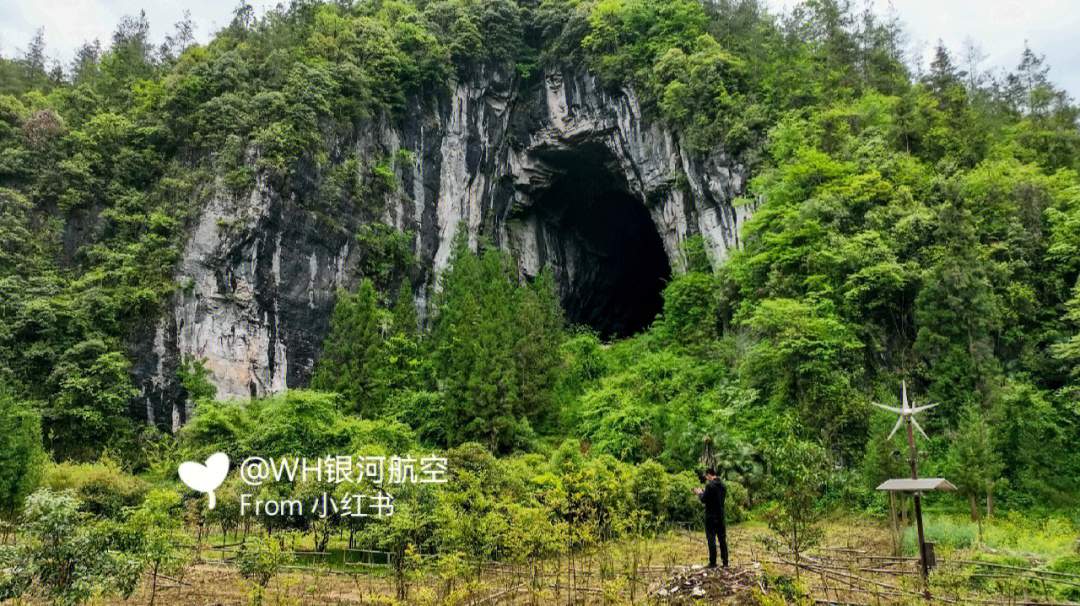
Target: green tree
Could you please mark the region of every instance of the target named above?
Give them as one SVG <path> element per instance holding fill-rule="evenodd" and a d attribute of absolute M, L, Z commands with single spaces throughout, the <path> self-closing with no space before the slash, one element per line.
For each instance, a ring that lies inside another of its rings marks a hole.
<path fill-rule="evenodd" d="M 93 522 L 81 511 L 78 500 L 71 493 L 58 493 L 41 488 L 29 497 L 24 508 L 22 529 L 25 539 L 17 545 L 5 547 L 1 559 L 14 565 L 0 573 L 0 590 L 7 593 L 0 598 L 14 598 L 27 592 L 49 598 L 56 604 L 63 606 L 82 604 L 104 595 L 119 595 L 126 598 L 133 592 L 141 571 L 140 561 L 122 548 L 124 543 L 116 525 L 110 522 Z"/>
<path fill-rule="evenodd" d="M 989 261 L 986 248 L 978 242 L 970 212 L 949 203 L 941 210 L 939 236 L 943 243 L 937 251 L 935 262 L 925 277 L 915 304 L 915 316 L 919 326 L 914 348 L 929 361 L 932 380 L 929 392 L 931 398 L 947 405 L 942 413 L 951 417 L 966 404 L 981 403 L 986 395 L 986 374 L 993 358 L 991 339 L 1000 318 L 998 301 L 991 284 L 993 267 Z M 979 397 L 977 389 L 983 391 L 983 398 Z"/>
<path fill-rule="evenodd" d="M 443 274 L 432 340 L 435 365 L 443 384 L 445 420 L 451 442 L 459 443 L 472 439 L 483 440 L 490 449 L 497 451 L 507 448 L 512 429 L 517 426 L 520 398 L 513 354 L 515 342 L 512 331 L 515 322 L 512 303 L 513 293 L 505 257 L 495 250 L 488 250 L 478 256 L 469 251 L 466 230 L 461 230 L 456 240 L 450 268 Z"/>
<path fill-rule="evenodd" d="M 416 310 L 410 283 L 406 278 L 401 285 L 392 310 L 391 327 L 389 334 L 385 341 L 384 350 L 383 383 L 390 393 L 395 393 L 399 397 L 403 397 L 402 390 L 412 390 L 418 387 L 423 359 L 419 344 L 419 337 Z"/>
<path fill-rule="evenodd" d="M 980 543 L 982 540 L 982 522 L 975 500 L 983 493 L 991 494 L 1000 474 L 1002 467 L 1000 458 L 995 449 L 986 416 L 982 411 L 970 405 L 962 414 L 958 427 L 949 433 L 951 444 L 947 465 L 949 477 L 968 498 L 969 502 L 971 519 L 979 523 Z"/>
<path fill-rule="evenodd" d="M 397 334 L 402 334 L 415 339 L 418 329 L 416 310 L 411 283 L 406 277 L 400 285 L 393 309 L 393 331 Z"/>
<path fill-rule="evenodd" d="M 543 419 L 549 411 L 553 389 L 557 381 L 562 362 L 560 350 L 565 339 L 563 312 L 555 294 L 555 285 L 548 271 L 543 271 L 533 283 L 516 289 L 513 310 L 514 316 L 513 335 L 514 341 L 513 360 L 518 388 L 520 414 L 533 422 Z"/>
<path fill-rule="evenodd" d="M 37 414 L 14 399 L 5 385 L 0 384 L 0 427 L 5 428 L 0 438 L 0 518 L 5 524 L 3 537 L 6 538 L 26 498 L 38 485 L 46 458 L 42 444 L 41 421 Z"/>
<path fill-rule="evenodd" d="M 374 415 L 382 406 L 383 387 L 380 381 L 380 368 L 384 362 L 382 353 L 383 343 L 378 327 L 378 310 L 376 306 L 376 293 L 370 281 L 363 279 L 355 295 L 340 290 L 331 321 L 330 332 L 310 385 L 314 389 L 336 392 L 342 394 L 351 411 L 366 416 Z"/>
<path fill-rule="evenodd" d="M 1074 380 L 1080 380 L 1080 279 L 1072 289 L 1072 297 L 1066 304 L 1063 319 L 1078 330 L 1061 342 L 1053 344 L 1052 349 L 1054 355 L 1069 368 L 1069 375 Z"/>
<path fill-rule="evenodd" d="M 463 228 L 456 239 L 450 267 L 442 276 L 442 290 L 436 303 L 436 318 L 431 340 L 434 366 L 443 387 L 445 421 L 449 440 L 455 444 L 470 440 L 482 440 L 492 451 L 504 451 L 532 433 L 530 425 L 547 411 L 555 382 L 563 333 L 563 318 L 549 278 L 542 274 L 532 286 L 518 286 L 508 256 L 499 250 L 489 247 L 475 255 L 468 247 L 467 234 Z"/>
<path fill-rule="evenodd" d="M 665 288 L 663 295 L 663 329 L 670 338 L 681 344 L 690 345 L 699 345 L 715 339 L 719 334 L 717 306 L 718 302 L 718 286 L 716 278 L 712 274 L 700 272 L 688 272 L 674 277 Z"/>
<path fill-rule="evenodd" d="M 130 512 L 125 527 L 131 538 L 133 551 L 142 561 L 144 567 L 149 567 L 151 576 L 151 593 L 149 604 L 153 605 L 155 601 L 159 574 L 172 573 L 183 568 L 186 561 L 183 550 L 191 542 L 189 536 L 182 531 L 183 513 L 182 502 L 179 494 L 169 489 L 156 489 L 149 492 L 140 506 Z"/>
<path fill-rule="evenodd" d="M 131 400 L 136 394 L 129 372 L 130 363 L 121 352 L 113 350 L 101 341 L 93 340 L 77 344 L 64 353 L 49 378 L 55 394 L 42 411 L 47 440 L 58 455 L 67 458 L 87 458 L 99 454 L 106 445 L 117 447 L 133 438 L 133 425 L 128 413 Z"/>
<path fill-rule="evenodd" d="M 767 452 L 769 464 L 769 486 L 777 505 L 767 513 L 766 520 L 769 526 L 778 536 L 780 541 L 793 555 L 798 577 L 801 563 L 800 555 L 820 541 L 821 531 L 818 522 L 821 516 L 817 501 L 824 488 L 826 476 L 826 452 L 820 445 L 789 434 L 772 442 Z"/>
<path fill-rule="evenodd" d="M 245 542 L 237 555 L 237 563 L 240 574 L 254 584 L 251 596 L 252 606 L 261 606 L 266 588 L 272 579 L 286 566 L 291 562 L 291 556 L 283 550 L 281 543 L 277 540 L 266 537 L 256 537 Z"/>
<path fill-rule="evenodd" d="M 747 354 L 740 371 L 748 383 L 759 387 L 778 412 L 792 406 L 811 427 L 820 431 L 831 446 L 851 449 L 865 434 L 863 415 L 851 385 L 853 372 L 844 372 L 845 367 L 852 368 L 851 357 L 861 346 L 848 325 L 837 317 L 828 301 L 815 306 L 793 299 L 768 299 L 760 302 L 742 323 L 759 339 Z"/>

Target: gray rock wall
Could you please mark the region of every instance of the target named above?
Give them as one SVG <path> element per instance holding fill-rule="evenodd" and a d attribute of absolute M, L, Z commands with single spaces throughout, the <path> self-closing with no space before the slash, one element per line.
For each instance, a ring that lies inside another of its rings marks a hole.
<path fill-rule="evenodd" d="M 646 206 L 672 269 L 684 270 L 678 245 L 689 236 L 702 235 L 716 261 L 739 245 L 739 230 L 751 209 L 729 203 L 744 191 L 744 171 L 722 148 L 702 161 L 685 152 L 675 134 L 645 117 L 633 90 L 606 91 L 591 75 L 578 71 L 552 71 L 527 91 L 509 73 L 479 69 L 469 80 L 452 85 L 448 93 L 420 98 L 399 124 L 375 123 L 352 144 L 363 159 L 374 161 L 404 149 L 413 153 L 413 163 L 398 167 L 399 188 L 391 194 L 381 221 L 396 228 L 415 231 L 415 252 L 423 270 L 415 292 L 421 316 L 450 258 L 452 241 L 463 225 L 473 246 L 482 234 L 513 253 L 523 279 L 536 275 L 543 266 L 551 267 L 561 289 L 568 289 L 590 262 L 581 244 L 544 218 L 544 193 L 565 171 L 565 163 L 586 152 L 597 156 L 606 176 Z M 181 289 L 151 333 L 137 343 L 136 379 L 142 390 L 137 412 L 151 422 L 176 429 L 191 413 L 174 378 L 176 366 L 184 358 L 202 360 L 222 398 L 245 398 L 307 385 L 328 327 L 336 289 L 356 285 L 359 252 L 351 235 L 361 226 L 358 217 L 335 217 L 336 226 L 260 181 L 249 195 L 239 199 L 222 194 L 209 201 L 187 243 L 176 272 Z"/>

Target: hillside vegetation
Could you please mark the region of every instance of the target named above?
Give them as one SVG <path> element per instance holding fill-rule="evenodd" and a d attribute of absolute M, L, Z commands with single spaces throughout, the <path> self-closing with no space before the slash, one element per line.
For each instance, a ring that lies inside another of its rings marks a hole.
<path fill-rule="evenodd" d="M 162 47 L 151 46 L 145 19 L 126 19 L 106 46 L 87 45 L 70 67 L 50 68 L 40 39 L 21 57 L 0 60 L 0 444 L 0 513 L 13 520 L 35 487 L 75 488 L 85 513 L 111 519 L 132 508 L 182 507 L 154 491 L 174 491 L 176 463 L 222 449 L 233 456 L 451 450 L 455 490 L 403 496 L 403 513 L 372 536 L 390 550 L 458 550 L 476 562 L 523 544 L 522 558 L 544 557 L 603 537 L 636 533 L 643 515 L 655 523 L 696 520 L 685 498 L 707 434 L 740 506 L 756 506 L 784 493 L 766 472 L 788 453 L 820 448 L 828 479 L 814 489 L 817 506 L 881 512 L 886 501 L 871 490 L 884 478 L 906 473 L 901 438 L 883 442 L 895 419 L 868 403 L 897 404 L 901 379 L 919 402 L 941 403 L 924 417 L 925 474 L 947 476 L 965 497 L 937 502 L 940 508 L 1076 511 L 1080 489 L 1080 144 L 1076 105 L 1050 82 L 1040 56 L 1027 49 L 1011 73 L 985 74 L 938 48 L 928 70 L 915 73 L 903 61 L 901 27 L 831 0 L 811 0 L 786 17 L 771 16 L 753 1 L 631 0 L 376 0 L 354 3 L 296 3 L 256 20 L 246 4 L 206 47 L 191 43 L 189 24 L 180 24 Z M 744 202 L 758 205 L 742 234 L 743 248 L 718 263 L 696 237 L 683 243 L 689 272 L 673 276 L 663 292 L 663 312 L 646 332 L 609 344 L 583 328 L 566 326 L 550 279 L 520 285 L 507 254 L 484 243 L 474 252 L 460 239 L 423 326 L 418 326 L 403 254 L 367 268 L 357 292 L 341 294 L 311 388 L 247 402 L 218 402 L 197 359 L 179 373 L 197 414 L 175 439 L 132 419 L 131 334 L 152 320 L 179 285 L 172 278 L 181 245 L 206 199 L 220 188 L 243 193 L 260 180 L 323 214 L 353 212 L 373 221 L 394 178 L 390 165 L 352 156 L 343 144 L 376 119 L 398 120 L 410 102 L 486 66 L 509 70 L 526 85 L 538 82 L 547 67 L 568 64 L 591 70 L 607 85 L 632 87 L 652 119 L 668 125 L 702 156 L 722 145 L 749 166 L 752 176 Z M 98 470 L 99 489 L 64 471 L 75 464 Z M 202 510 L 203 522 L 234 532 L 237 522 Z M 36 494 L 34 514 L 58 493 Z"/>

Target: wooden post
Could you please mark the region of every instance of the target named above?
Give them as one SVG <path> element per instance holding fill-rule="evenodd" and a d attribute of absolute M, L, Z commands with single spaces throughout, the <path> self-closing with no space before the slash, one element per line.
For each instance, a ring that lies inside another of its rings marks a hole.
<path fill-rule="evenodd" d="M 891 533 L 890 535 L 893 553 L 894 557 L 900 555 L 898 540 L 897 515 L 895 504 L 895 493 L 889 490 L 890 519 Z"/>

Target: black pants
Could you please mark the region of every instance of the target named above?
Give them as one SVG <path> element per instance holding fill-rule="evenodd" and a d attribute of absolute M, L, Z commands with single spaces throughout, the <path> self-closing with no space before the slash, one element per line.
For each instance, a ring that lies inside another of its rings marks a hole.
<path fill-rule="evenodd" d="M 721 556 L 723 566 L 728 567 L 728 549 L 726 535 L 726 527 L 723 520 L 705 518 L 705 531 L 709 550 L 710 562 L 710 566 L 716 567 L 716 542 L 719 541 Z"/>

